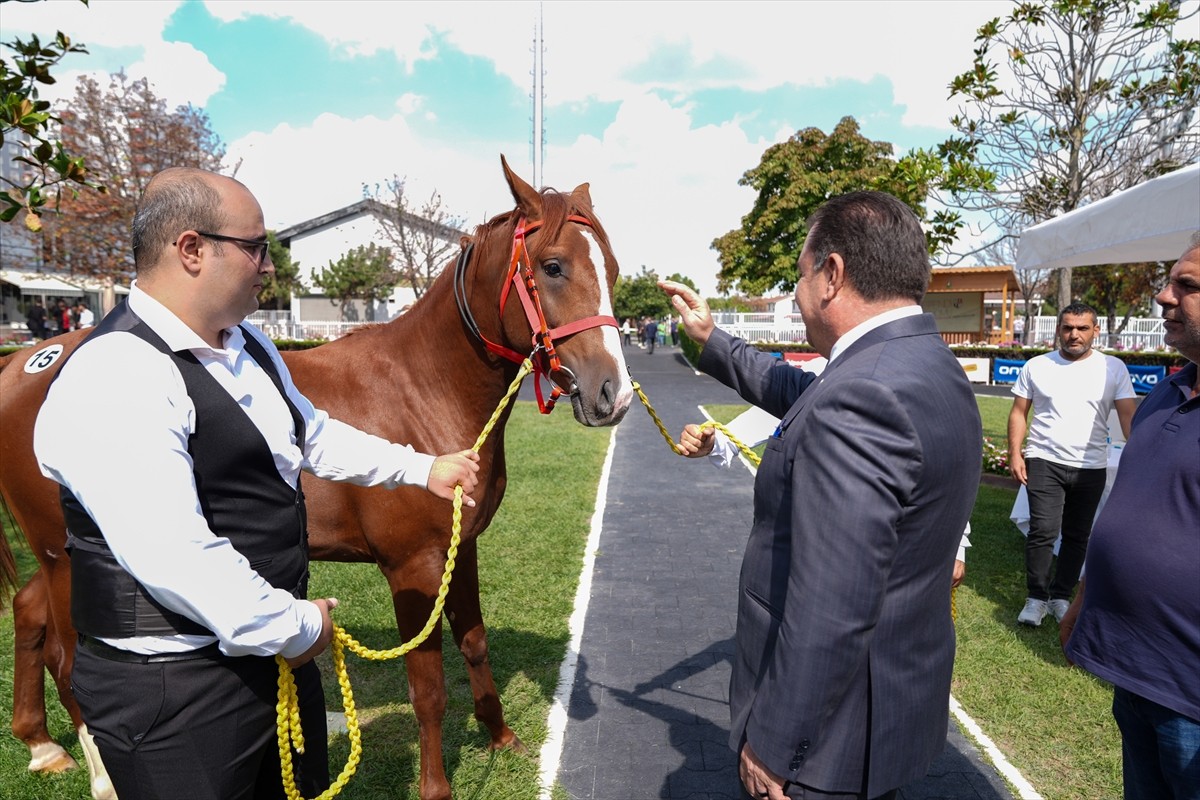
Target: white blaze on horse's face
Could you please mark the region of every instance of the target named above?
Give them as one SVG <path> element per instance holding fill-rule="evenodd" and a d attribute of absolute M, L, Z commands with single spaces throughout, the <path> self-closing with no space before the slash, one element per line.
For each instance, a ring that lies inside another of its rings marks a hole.
<path fill-rule="evenodd" d="M 600 328 L 605 348 L 619 366 L 620 381 L 614 405 L 618 415 L 623 414 L 632 402 L 633 394 L 632 381 L 626 368 L 618 329 L 607 325 Z M 595 269 L 600 298 L 599 306 L 596 313 L 600 315 L 613 316 L 613 304 L 607 277 L 604 253 L 590 228 L 580 231 L 587 241 L 589 248 L 589 257 Z"/>

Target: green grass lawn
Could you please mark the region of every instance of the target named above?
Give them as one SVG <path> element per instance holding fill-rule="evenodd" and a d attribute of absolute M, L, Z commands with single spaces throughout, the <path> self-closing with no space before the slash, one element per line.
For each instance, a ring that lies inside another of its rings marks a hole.
<path fill-rule="evenodd" d="M 445 760 L 456 798 L 502 800 L 537 797 L 537 757 L 568 636 L 567 626 L 609 431 L 582 429 L 567 415 L 538 416 L 530 403 L 520 403 L 509 425 L 507 435 L 510 481 L 504 505 L 480 545 L 482 599 L 496 681 L 509 723 L 529 748 L 528 754 L 502 753 L 489 765 L 486 735 L 475 722 L 464 666 L 447 632 L 445 650 L 449 700 L 445 728 Z M 1120 797 L 1119 741 L 1109 710 L 1109 687 L 1064 663 L 1052 624 L 1029 630 L 1014 623 L 1024 596 L 1021 535 L 1007 519 L 1014 491 L 982 486 L 976 504 L 966 580 L 957 597 L 959 645 L 953 694 L 1046 800 L 1103 800 Z M 342 796 L 348 800 L 416 798 L 417 734 L 401 661 L 367 662 L 350 655 L 349 667 L 363 728 L 365 759 Z M 336 595 L 343 600 L 336 620 L 368 646 L 385 649 L 398 643 L 385 581 L 373 565 L 316 564 L 311 591 L 316 596 Z M 27 774 L 27 750 L 11 736 L 0 735 L 0 797 L 81 800 L 89 796 L 83 771 L 48 777 Z M 11 717 L 12 617 L 5 611 L 0 622 L 0 720 Z M 82 761 L 68 718 L 56 702 L 50 702 L 51 733 Z M 985 427 L 1004 424 L 1010 402 L 1005 398 L 980 398 Z M 331 747 L 332 773 L 341 770 L 349 746 L 338 736 Z M 745 407 L 725 406 L 708 409 L 717 420 L 728 421 Z M 33 560 L 23 542 L 15 548 L 24 575 L 33 569 Z M 326 657 L 323 664 L 330 706 L 339 698 Z"/>

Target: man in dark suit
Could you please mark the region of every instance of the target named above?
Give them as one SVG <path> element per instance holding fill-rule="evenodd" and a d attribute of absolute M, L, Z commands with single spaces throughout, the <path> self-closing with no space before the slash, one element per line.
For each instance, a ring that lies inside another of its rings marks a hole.
<path fill-rule="evenodd" d="M 715 328 L 706 304 L 684 285 L 662 282 L 689 336 L 703 346 L 698 366 L 782 421 L 767 446 L 755 483 L 754 519 L 741 570 L 735 656 L 731 682 L 731 747 L 739 753 L 741 780 L 754 798 L 891 798 L 902 785 L 921 777 L 944 747 L 955 644 L 948 592 L 958 543 L 973 506 L 981 467 L 979 414 L 965 374 L 920 306 L 930 274 L 924 235 L 915 214 L 896 198 L 878 192 L 858 192 L 831 199 L 812 216 L 798 266 L 796 297 L 812 344 L 830 363 L 819 378 L 796 369 Z M 711 450 L 711 432 L 692 432 L 680 442 L 693 456 Z"/>

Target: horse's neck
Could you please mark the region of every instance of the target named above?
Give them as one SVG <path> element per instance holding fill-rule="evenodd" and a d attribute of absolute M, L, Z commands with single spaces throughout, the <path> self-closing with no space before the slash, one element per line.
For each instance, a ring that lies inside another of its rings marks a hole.
<path fill-rule="evenodd" d="M 454 393 L 456 412 L 481 423 L 488 419 L 518 373 L 518 365 L 489 353 L 483 343 L 470 332 L 460 316 L 454 296 L 454 267 L 452 263 L 446 267 L 417 304 L 401 318 L 387 327 L 396 359 L 406 362 L 407 379 L 432 391 Z M 473 315 L 489 337 L 499 335 L 499 286 L 504 277 L 485 276 L 473 281 L 467 292 Z"/>

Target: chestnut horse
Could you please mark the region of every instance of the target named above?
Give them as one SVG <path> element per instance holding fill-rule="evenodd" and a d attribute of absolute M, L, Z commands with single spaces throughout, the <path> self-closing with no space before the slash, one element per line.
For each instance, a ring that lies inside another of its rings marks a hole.
<path fill-rule="evenodd" d="M 612 315 L 612 291 L 619 269 L 605 233 L 593 212 L 587 183 L 568 193 L 534 189 L 513 173 L 502 157 L 501 165 L 517 206 L 463 236 L 461 255 L 410 311 L 390 323 L 365 327 L 316 349 L 283 354 L 297 386 L 316 406 L 361 429 L 433 454 L 470 448 L 518 372 L 518 363 L 525 355 L 569 397 L 576 420 L 591 427 L 617 424 L 634 396 Z M 45 342 L 33 357 L 9 358 L 0 372 L 0 491 L 38 559 L 39 569 L 14 599 L 16 651 L 13 732 L 31 748 L 31 769 L 62 769 L 74 764 L 46 731 L 41 665 L 46 665 L 56 681 L 60 699 L 80 726 L 79 712 L 68 688 L 75 634 L 69 615 L 69 559 L 64 555 L 65 531 L 56 484 L 40 475 L 32 450 L 32 426 L 49 381 L 62 361 L 38 372 L 38 354 L 57 344 L 68 354 L 88 333 L 80 330 Z M 434 605 L 450 535 L 450 505 L 417 488 L 368 489 L 303 476 L 313 559 L 377 563 L 390 585 L 400 638 L 408 641 L 422 628 Z M 503 427 L 510 413 L 506 409 L 481 451 L 475 509 L 465 508 L 457 563 L 444 611 L 467 667 L 476 717 L 488 732 L 492 749 L 522 745 L 505 721 L 491 672 L 479 600 L 476 540 L 495 515 L 506 485 Z M 451 796 L 442 758 L 442 723 L 446 702 L 440 623 L 426 642 L 406 655 L 409 692 L 419 727 L 421 800 L 442 800 Z M 13 558 L 0 536 L 0 571 Z M 114 469 L 126 468 L 136 481 L 136 465 L 123 465 L 114 453 Z M 102 778 L 93 780 L 93 795 L 105 793 Z"/>

